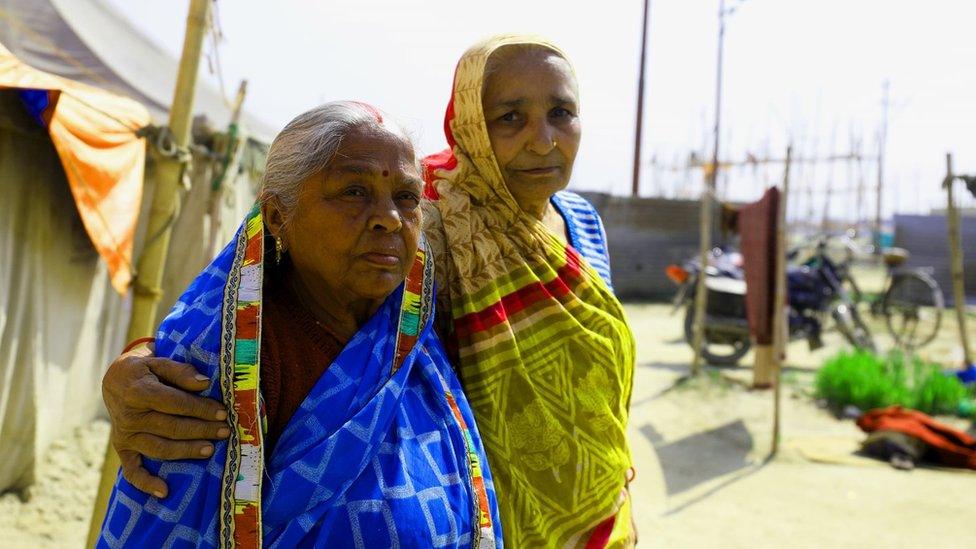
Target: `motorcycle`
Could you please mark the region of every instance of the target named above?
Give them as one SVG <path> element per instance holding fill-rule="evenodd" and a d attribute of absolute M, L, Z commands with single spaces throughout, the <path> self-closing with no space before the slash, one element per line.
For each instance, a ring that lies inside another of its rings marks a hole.
<path fill-rule="evenodd" d="M 816 241 L 813 255 L 800 264 L 787 267 L 788 324 L 790 340 L 806 339 L 811 350 L 822 347 L 821 332 L 827 316 L 832 318 L 839 332 L 855 347 L 875 351 L 872 337 L 843 281 L 847 279 L 853 243 L 844 242 L 849 251 L 848 260 L 835 262 L 827 254 L 827 238 L 821 238 Z M 741 254 L 727 248 L 714 248 L 710 253 L 704 273 L 706 290 L 708 294 L 701 355 L 708 363 L 727 366 L 736 365 L 752 346 L 745 306 L 746 287 Z M 682 265 L 668 265 L 666 275 L 679 286 L 674 298 L 672 314 L 685 307 L 684 336 L 689 346 L 693 346 L 695 314 L 694 297 L 698 279 L 702 272 L 700 260 L 696 257 L 687 261 Z M 788 260 L 795 261 L 799 256 L 800 248 L 788 252 Z"/>

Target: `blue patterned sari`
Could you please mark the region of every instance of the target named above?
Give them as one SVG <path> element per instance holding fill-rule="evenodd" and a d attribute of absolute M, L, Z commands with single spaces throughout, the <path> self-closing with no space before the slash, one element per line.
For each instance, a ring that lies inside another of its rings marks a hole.
<path fill-rule="evenodd" d="M 217 444 L 211 459 L 164 462 L 145 460 L 145 467 L 167 481 L 171 493 L 163 500 L 144 494 L 119 476 L 102 529 L 98 547 L 394 547 L 501 547 L 501 531 L 490 473 L 471 410 L 433 329 L 433 270 L 424 250 L 419 251 L 410 275 L 352 339 L 317 382 L 283 432 L 271 456 L 263 456 L 262 412 L 259 395 L 260 319 L 264 229 L 256 208 L 238 231 L 238 236 L 193 282 L 158 329 L 156 354 L 193 365 L 213 379 L 204 396 L 221 399 L 231 412 L 232 437 Z"/>

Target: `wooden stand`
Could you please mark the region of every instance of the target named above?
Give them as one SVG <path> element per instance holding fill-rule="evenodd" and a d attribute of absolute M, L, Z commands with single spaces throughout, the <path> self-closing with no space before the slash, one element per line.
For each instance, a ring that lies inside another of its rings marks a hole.
<path fill-rule="evenodd" d="M 760 389 L 766 389 L 772 387 L 774 383 L 776 366 L 775 351 L 774 345 L 770 344 L 768 345 L 757 345 L 754 347 L 755 357 L 754 369 L 753 388 Z"/>

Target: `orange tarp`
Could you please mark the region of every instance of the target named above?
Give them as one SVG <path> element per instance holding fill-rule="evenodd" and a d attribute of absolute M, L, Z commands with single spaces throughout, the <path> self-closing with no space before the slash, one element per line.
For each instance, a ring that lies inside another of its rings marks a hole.
<path fill-rule="evenodd" d="M 49 134 L 62 163 L 75 202 L 86 230 L 98 253 L 107 263 L 113 287 L 122 295 L 126 292 L 133 275 L 132 258 L 134 237 L 142 196 L 146 151 L 146 141 L 135 132 L 151 122 L 150 114 L 144 106 L 130 99 L 35 69 L 22 63 L 0 44 L 0 88 L 47 91 L 51 101 L 43 115 Z"/>

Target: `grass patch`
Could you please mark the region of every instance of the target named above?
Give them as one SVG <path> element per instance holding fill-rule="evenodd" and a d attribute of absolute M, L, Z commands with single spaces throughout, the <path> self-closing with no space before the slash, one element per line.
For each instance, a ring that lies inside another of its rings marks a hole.
<path fill-rule="evenodd" d="M 893 352 L 886 357 L 880 357 L 864 351 L 849 351 L 840 353 L 827 361 L 817 374 L 815 381 L 815 393 L 817 397 L 825 399 L 835 407 L 853 405 L 863 410 L 889 406 L 897 404 L 931 414 L 956 414 L 961 404 L 973 398 L 973 393 L 954 376 L 946 375 L 937 364 L 926 363 L 916 357 L 908 359 L 901 353 Z"/>

